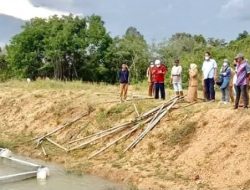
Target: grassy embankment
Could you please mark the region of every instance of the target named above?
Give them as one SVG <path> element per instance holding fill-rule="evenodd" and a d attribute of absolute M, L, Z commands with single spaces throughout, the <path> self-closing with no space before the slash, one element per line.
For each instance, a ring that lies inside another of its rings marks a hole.
<path fill-rule="evenodd" d="M 129 152 L 123 153 L 124 148 L 128 145 L 136 134 L 109 149 L 102 154 L 91 160 L 87 160 L 88 155 L 113 139 L 104 139 L 99 143 L 68 153 L 61 150 L 47 142 L 42 143 L 48 155 L 47 157 L 42 154 L 41 148 L 36 148 L 35 142 L 26 142 L 34 137 L 45 134 L 60 125 L 75 118 L 86 111 L 89 115 L 51 137 L 55 141 L 66 146 L 67 142 L 133 119 L 136 115 L 132 102 L 119 103 L 118 86 L 77 82 L 67 83 L 52 81 L 39 81 L 28 84 L 25 82 L 11 81 L 0 85 L 0 119 L 1 123 L 0 146 L 9 148 L 20 154 L 63 164 L 69 172 L 82 173 L 89 173 L 117 181 L 135 185 L 142 189 L 240 189 L 249 188 L 249 172 L 248 168 L 250 157 L 248 150 L 249 141 L 249 111 L 235 111 L 231 109 L 231 105 L 222 105 L 218 103 L 200 103 L 184 108 L 176 109 L 169 114 L 159 124 L 136 148 Z M 160 100 L 146 100 L 134 101 L 140 113 L 144 112 L 162 103 Z M 146 84 L 130 86 L 129 97 L 140 95 L 147 96 Z M 179 107 L 184 106 L 180 103 Z"/>

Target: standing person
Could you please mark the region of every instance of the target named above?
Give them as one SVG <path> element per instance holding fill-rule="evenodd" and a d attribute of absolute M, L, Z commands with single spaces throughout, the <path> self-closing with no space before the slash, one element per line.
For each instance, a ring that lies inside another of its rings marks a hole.
<path fill-rule="evenodd" d="M 207 101 L 215 101 L 215 90 L 214 88 L 215 82 L 217 78 L 217 64 L 215 60 L 211 58 L 211 56 L 210 52 L 206 52 L 204 57 L 205 59 L 202 66 L 203 77 L 203 81 L 205 93 L 205 97 Z"/>
<path fill-rule="evenodd" d="M 193 102 L 197 101 L 198 87 L 198 72 L 197 65 L 193 63 L 191 65 L 190 63 L 189 76 L 189 83 L 187 99 L 188 102 Z"/>
<path fill-rule="evenodd" d="M 234 103 L 234 97 L 235 93 L 234 86 L 234 79 L 236 82 L 235 78 L 236 74 L 235 70 L 236 66 L 237 65 L 235 60 L 234 59 L 233 67 L 229 68 L 231 69 L 231 75 L 229 85 L 229 95 L 232 103 Z"/>
<path fill-rule="evenodd" d="M 149 84 L 148 90 L 148 94 L 149 96 L 153 96 L 154 92 L 154 78 L 153 73 L 154 65 L 155 67 L 153 60 L 151 63 L 150 61 L 150 66 L 148 67 L 146 75 L 148 79 L 148 86 Z"/>
<path fill-rule="evenodd" d="M 182 72 L 182 67 L 179 62 L 179 59 L 176 59 L 173 68 L 172 66 L 171 75 L 171 84 L 173 84 L 173 86 L 176 96 L 183 96 L 182 85 L 182 76 L 181 78 Z"/>
<path fill-rule="evenodd" d="M 153 70 L 154 80 L 155 84 L 154 82 L 155 90 L 155 99 L 159 99 L 159 90 L 160 92 L 162 101 L 163 100 L 165 100 L 165 90 L 164 83 L 165 75 L 167 71 L 167 70 L 166 66 L 162 64 L 160 60 L 155 60 L 155 69 Z"/>
<path fill-rule="evenodd" d="M 120 91 L 120 98 L 121 102 L 125 101 L 127 97 L 128 86 L 129 80 L 129 73 L 128 66 L 126 64 L 122 64 L 122 67 L 120 71 L 119 72 Z"/>
<path fill-rule="evenodd" d="M 228 61 L 229 60 L 225 59 L 224 60 L 222 67 L 220 71 L 220 76 L 222 79 L 222 83 L 220 87 L 222 94 L 222 102 L 225 104 L 229 103 L 229 86 L 231 75 L 231 68 L 229 66 Z"/>
<path fill-rule="evenodd" d="M 234 109 L 238 109 L 239 105 L 239 101 L 242 93 L 242 96 L 244 104 L 244 108 L 248 108 L 249 101 L 248 90 L 248 85 L 249 79 L 248 79 L 250 72 L 250 65 L 244 59 L 244 55 L 241 53 L 239 53 L 235 58 L 237 62 L 237 69 L 236 67 L 237 73 L 236 90 L 236 99 Z"/>

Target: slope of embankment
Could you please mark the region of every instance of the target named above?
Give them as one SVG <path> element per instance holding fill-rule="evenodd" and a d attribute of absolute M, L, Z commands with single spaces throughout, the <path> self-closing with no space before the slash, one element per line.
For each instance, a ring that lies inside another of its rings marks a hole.
<path fill-rule="evenodd" d="M 128 184 L 135 189 L 134 184 L 140 189 L 180 189 L 187 190 L 202 189 L 235 190 L 250 189 L 250 154 L 249 150 L 250 142 L 250 110 L 233 110 L 230 105 L 221 105 L 217 103 L 199 103 L 186 107 L 180 104 L 170 113 L 131 151 L 124 153 L 123 151 L 135 136 L 135 134 L 117 144 L 91 160 L 86 159 L 90 153 L 100 148 L 113 138 L 103 139 L 98 143 L 73 152 L 65 152 L 47 141 L 42 144 L 48 156 L 44 156 L 41 147 L 36 147 L 36 143 L 30 140 L 35 137 L 43 135 L 86 112 L 90 114 L 50 137 L 60 144 L 65 145 L 70 141 L 130 120 L 136 116 L 132 102 L 119 103 L 117 93 L 118 86 L 98 85 L 75 83 L 66 84 L 52 81 L 40 81 L 29 84 L 18 82 L 4 83 L 0 85 L 0 147 L 7 147 L 23 155 L 63 164 L 68 171 L 79 173 L 89 173 Z M 146 100 L 134 101 L 140 113 L 159 105 L 160 101 L 144 99 Z M 133 94 L 143 94 L 142 87 L 130 87 Z"/>

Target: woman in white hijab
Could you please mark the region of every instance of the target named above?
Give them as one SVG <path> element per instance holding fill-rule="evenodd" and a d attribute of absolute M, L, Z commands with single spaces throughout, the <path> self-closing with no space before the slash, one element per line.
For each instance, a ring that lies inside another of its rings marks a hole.
<path fill-rule="evenodd" d="M 190 64 L 189 75 L 189 83 L 188 92 L 187 101 L 189 102 L 193 102 L 197 101 L 198 87 L 198 72 L 197 65 L 193 63 Z"/>

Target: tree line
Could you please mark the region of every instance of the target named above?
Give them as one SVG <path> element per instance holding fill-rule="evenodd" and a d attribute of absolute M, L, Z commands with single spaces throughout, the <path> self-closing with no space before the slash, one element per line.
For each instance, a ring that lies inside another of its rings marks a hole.
<path fill-rule="evenodd" d="M 47 77 L 59 80 L 76 80 L 113 83 L 117 82 L 117 73 L 122 63 L 128 64 L 130 70 L 132 82 L 137 82 L 145 80 L 145 73 L 150 61 L 160 58 L 170 70 L 174 59 L 180 59 L 184 72 L 183 81 L 187 83 L 188 79 L 188 70 L 190 63 L 195 63 L 200 66 L 203 61 L 204 51 L 210 51 L 219 64 L 226 58 L 232 60 L 236 53 L 241 52 L 246 55 L 250 55 L 250 49 L 249 45 L 250 40 L 250 36 L 246 30 L 240 33 L 237 38 L 228 43 L 224 39 L 206 38 L 201 35 L 193 35 L 186 33 L 178 33 L 174 34 L 167 40 L 156 43 L 148 44 L 141 33 L 134 27 L 129 27 L 121 37 L 111 37 L 105 26 L 101 17 L 96 15 L 85 17 L 80 17 L 71 15 L 61 17 L 53 16 L 48 19 L 36 18 L 29 20 L 22 28 L 22 32 L 14 36 L 6 47 L 0 51 L 0 79 L 5 80 L 11 78 L 28 78 L 35 79 L 39 77 Z"/>

